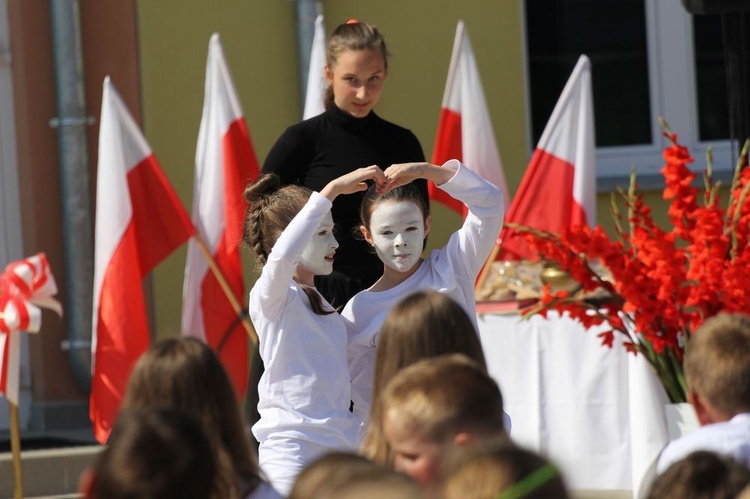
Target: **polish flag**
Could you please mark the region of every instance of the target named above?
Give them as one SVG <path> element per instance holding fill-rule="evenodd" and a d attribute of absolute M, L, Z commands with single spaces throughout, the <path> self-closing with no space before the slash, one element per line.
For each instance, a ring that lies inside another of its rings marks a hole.
<path fill-rule="evenodd" d="M 558 234 L 567 228 L 582 224 L 595 225 L 596 182 L 594 125 L 590 62 L 587 56 L 581 55 L 555 107 L 528 166 L 517 192 L 507 212 L 506 221 Z M 506 225 L 501 232 L 499 258 L 504 260 L 533 259 L 537 256 L 531 252 L 522 236 L 516 233 Z"/>
<path fill-rule="evenodd" d="M 307 119 L 319 115 L 325 111 L 324 102 L 324 95 L 327 84 L 325 79 L 324 70 L 326 63 L 326 37 L 324 21 L 322 15 L 318 15 L 315 21 L 315 25 L 309 64 L 306 96 L 303 119 Z"/>
<path fill-rule="evenodd" d="M 451 159 L 458 159 L 468 167 L 496 186 L 503 192 L 506 208 L 509 198 L 502 165 L 477 66 L 471 44 L 463 21 L 458 21 L 448 77 L 443 98 L 435 145 L 431 163 L 440 165 Z M 430 198 L 443 204 L 460 214 L 465 215 L 466 208 L 463 203 L 456 200 L 429 182 L 429 192 Z"/>
<path fill-rule="evenodd" d="M 141 280 L 159 263 L 192 236 L 194 229 L 178 197 L 169 183 L 138 126 L 108 77 L 104 81 L 100 126 L 95 235 L 95 254 L 92 345 L 93 371 L 90 405 L 90 415 L 97 440 L 103 444 L 107 439 L 121 402 L 128 377 L 135 361 L 148 347 L 150 342 L 149 325 Z"/>
<path fill-rule="evenodd" d="M 257 178 L 259 168 L 244 119 L 242 110 L 225 58 L 218 34 L 212 34 L 210 41 L 206 71 L 204 105 L 196 152 L 192 218 L 197 231 L 227 282 L 238 303 L 246 303 L 239 248 L 241 241 L 246 204 L 243 197 L 243 189 L 247 183 Z M 244 397 L 248 381 L 247 334 L 238 316 L 195 241 L 191 240 L 188 246 L 183 295 L 182 331 L 184 335 L 196 337 L 204 341 L 217 352 L 235 387 L 238 397 Z"/>

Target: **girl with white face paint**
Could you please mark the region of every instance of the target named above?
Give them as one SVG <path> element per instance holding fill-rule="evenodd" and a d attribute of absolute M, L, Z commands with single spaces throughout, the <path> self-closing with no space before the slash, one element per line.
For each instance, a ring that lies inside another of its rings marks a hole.
<path fill-rule="evenodd" d="M 399 300 L 414 292 L 432 289 L 447 295 L 463 307 L 476 327 L 474 283 L 501 230 L 504 213 L 502 194 L 499 189 L 456 160 L 451 160 L 440 166 L 424 163 L 408 163 L 392 165 L 385 170 L 386 184 L 382 189 L 368 191 L 363 200 L 361 212 L 363 236 L 384 264 L 384 274 L 371 288 L 356 294 L 345 306 L 342 315 L 351 322 L 348 358 L 352 381 L 352 393 L 355 414 L 362 422 L 360 440 L 364 433 L 369 415 L 375 376 L 374 368 L 380 329 L 388 312 Z M 431 223 L 429 208 L 410 182 L 420 178 L 430 180 L 447 193 L 467 206 L 468 214 L 462 227 L 452 235 L 446 246 L 432 252 L 426 259 L 421 257 L 424 239 L 429 232 Z"/>
<path fill-rule="evenodd" d="M 345 321 L 315 289 L 313 277 L 331 273 L 338 244 L 333 233 L 332 202 L 337 196 L 367 190 L 366 179 L 380 186 L 385 185 L 385 176 L 378 166 L 359 169 L 331 181 L 318 193 L 296 185 L 281 186 L 279 177 L 274 174 L 263 175 L 244 192 L 249 205 L 245 221 L 244 240 L 255 253 L 263 271 L 250 293 L 249 306 L 250 316 L 259 336 L 259 350 L 265 369 L 258 385 L 260 419 L 251 429 L 259 442 L 259 461 L 261 468 L 273 486 L 284 496 L 288 495 L 298 473 L 310 462 L 329 450 L 355 450 L 359 423 L 351 411 L 351 389 L 347 358 L 347 326 Z"/>

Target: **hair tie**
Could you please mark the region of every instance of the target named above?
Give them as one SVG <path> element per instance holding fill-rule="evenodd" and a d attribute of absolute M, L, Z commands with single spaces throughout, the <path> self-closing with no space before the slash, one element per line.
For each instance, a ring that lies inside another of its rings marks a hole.
<path fill-rule="evenodd" d="M 357 19 L 353 18 L 351 18 L 344 24 L 359 24 L 359 21 Z"/>

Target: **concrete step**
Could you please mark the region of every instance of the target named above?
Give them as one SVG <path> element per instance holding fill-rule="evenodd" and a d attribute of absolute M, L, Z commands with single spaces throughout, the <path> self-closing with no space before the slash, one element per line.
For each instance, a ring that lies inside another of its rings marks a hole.
<path fill-rule="evenodd" d="M 38 450 L 21 451 L 24 498 L 70 498 L 77 497 L 78 482 L 81 472 L 93 463 L 102 447 L 95 445 Z M 0 453 L 0 498 L 13 498 L 14 478 L 12 456 L 10 452 Z"/>

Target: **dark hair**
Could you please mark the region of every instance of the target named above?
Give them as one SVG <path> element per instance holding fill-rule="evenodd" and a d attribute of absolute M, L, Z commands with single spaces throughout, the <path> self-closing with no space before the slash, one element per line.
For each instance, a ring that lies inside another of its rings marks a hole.
<path fill-rule="evenodd" d="M 389 54 L 387 50 L 384 38 L 378 28 L 372 25 L 356 21 L 351 21 L 342 24 L 335 28 L 329 39 L 326 52 L 326 62 L 331 71 L 336 66 L 339 57 L 341 53 L 347 50 L 376 50 L 382 54 L 386 71 L 388 66 L 388 60 Z M 324 104 L 327 109 L 333 102 L 334 98 L 332 86 L 328 85 L 325 92 L 324 100 Z"/>
<path fill-rule="evenodd" d="M 195 420 L 182 412 L 173 409 L 150 407 L 152 408 L 120 412 L 105 448 L 98 457 L 93 467 L 92 493 L 95 498 L 121 499 L 140 498 L 165 499 L 177 497 L 189 499 L 208 499 L 214 486 L 216 469 L 211 447 L 204 432 Z"/>
<path fill-rule="evenodd" d="M 369 458 L 381 464 L 390 464 L 392 460 L 391 448 L 383 436 L 381 394 L 386 384 L 402 369 L 422 359 L 453 353 L 464 354 L 486 370 L 486 362 L 479 337 L 472 322 L 464 309 L 448 296 L 432 290 L 428 290 L 411 294 L 396 304 L 387 315 L 380 332 L 375 368 L 374 386 L 369 421 L 362 448 L 363 453 Z"/>
<path fill-rule="evenodd" d="M 385 192 L 378 192 L 376 185 L 370 186 L 363 197 L 360 209 L 360 217 L 362 225 L 369 230 L 370 226 L 371 215 L 379 203 L 390 201 L 398 202 L 413 201 L 421 210 L 425 221 L 430 214 L 429 203 L 413 182 L 395 188 Z"/>
<path fill-rule="evenodd" d="M 312 191 L 308 188 L 292 184 L 282 186 L 279 176 L 271 173 L 262 175 L 254 182 L 245 188 L 244 197 L 248 204 L 243 231 L 243 239 L 256 255 L 257 261 L 260 266 L 264 265 L 276 241 L 283 231 L 304 206 L 309 199 Z M 309 300 L 313 312 L 319 315 L 327 315 L 336 311 L 324 307 L 320 295 L 314 290 L 301 285 Z"/>
<path fill-rule="evenodd" d="M 649 498 L 660 499 L 723 499 L 735 498 L 750 482 L 750 471 L 742 464 L 729 457 L 719 455 L 713 452 L 705 451 L 697 451 L 674 463 L 667 470 L 657 477 L 649 494 Z"/>
<path fill-rule="evenodd" d="M 213 452 L 216 456 L 218 474 L 212 498 L 239 498 L 247 492 L 239 490 L 240 481 L 253 490 L 260 484 L 260 471 L 253 454 L 232 384 L 218 357 L 210 347 L 195 338 L 182 337 L 163 340 L 156 343 L 137 361 L 129 379 L 123 403 L 123 409 L 143 408 L 164 405 L 183 412 L 191 416 L 201 424 L 209 439 Z"/>

